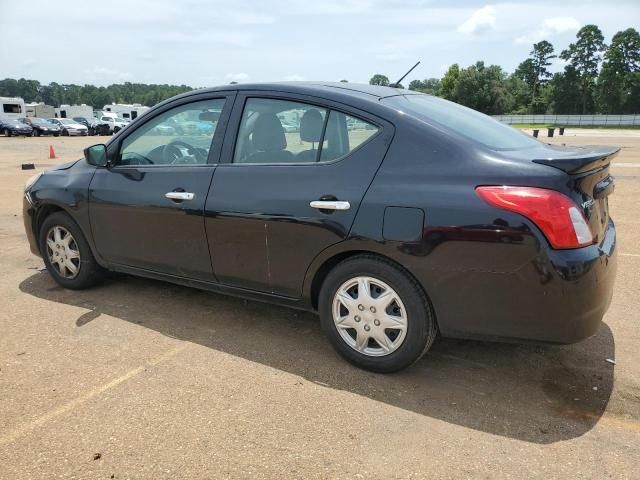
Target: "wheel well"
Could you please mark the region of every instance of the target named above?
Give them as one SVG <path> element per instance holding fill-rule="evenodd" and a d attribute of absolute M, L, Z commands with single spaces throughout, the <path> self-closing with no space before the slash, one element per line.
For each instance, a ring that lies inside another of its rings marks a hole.
<path fill-rule="evenodd" d="M 37 242 L 39 243 L 40 228 L 45 219 L 50 215 L 56 212 L 60 211 L 64 211 L 64 209 L 55 205 L 47 204 L 38 208 L 34 222 L 33 228 L 35 237 Z"/>
<path fill-rule="evenodd" d="M 402 270 L 412 277 L 417 284 L 429 298 L 427 293 L 422 285 L 416 280 L 414 275 L 396 261 L 386 256 L 374 252 L 363 250 L 355 250 L 353 251 L 343 252 L 332 257 L 326 260 L 317 271 L 315 274 L 311 284 L 310 297 L 312 306 L 316 311 L 318 308 L 318 302 L 320 290 L 328 273 L 337 265 L 348 258 L 359 255 L 375 256 L 393 263 L 396 267 Z"/>

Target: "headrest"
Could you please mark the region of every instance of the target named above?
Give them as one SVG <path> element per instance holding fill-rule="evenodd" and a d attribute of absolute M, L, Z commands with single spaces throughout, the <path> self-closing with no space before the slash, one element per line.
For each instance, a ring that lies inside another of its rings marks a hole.
<path fill-rule="evenodd" d="M 273 113 L 262 113 L 256 120 L 254 127 L 252 139 L 254 148 L 259 151 L 273 152 L 282 150 L 286 148 L 287 144 L 284 130 L 278 117 Z"/>
<path fill-rule="evenodd" d="M 322 133 L 323 121 L 322 115 L 320 113 L 317 109 L 310 109 L 303 114 L 300 125 L 300 137 L 302 141 L 311 142 L 319 142 Z"/>

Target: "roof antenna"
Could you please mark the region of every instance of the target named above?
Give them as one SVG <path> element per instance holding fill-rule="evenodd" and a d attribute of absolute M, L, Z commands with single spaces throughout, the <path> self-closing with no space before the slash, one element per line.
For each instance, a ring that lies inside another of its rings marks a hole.
<path fill-rule="evenodd" d="M 415 65 L 408 70 L 398 81 L 389 85 L 390 87 L 395 88 L 399 88 L 401 81 L 405 79 L 420 63 L 420 61 L 418 61 Z"/>

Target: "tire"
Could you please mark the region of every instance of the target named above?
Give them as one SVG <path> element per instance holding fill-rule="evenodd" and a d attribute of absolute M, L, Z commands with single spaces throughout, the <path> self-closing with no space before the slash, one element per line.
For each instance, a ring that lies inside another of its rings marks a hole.
<path fill-rule="evenodd" d="M 69 134 L 67 130 L 62 130 L 62 136 L 69 136 Z"/>
<path fill-rule="evenodd" d="M 60 133 L 54 133 L 53 136 L 55 137 L 59 137 L 60 135 Z"/>
<path fill-rule="evenodd" d="M 437 334 L 437 326 L 434 311 L 424 291 L 412 276 L 391 261 L 372 255 L 358 255 L 342 262 L 331 270 L 323 283 L 319 297 L 319 314 L 322 328 L 336 350 L 347 360 L 360 368 L 381 373 L 391 373 L 410 366 L 419 360 L 431 346 Z M 357 287 L 369 284 L 371 297 L 361 297 Z M 344 301 L 345 296 L 336 296 L 339 291 L 347 291 L 349 297 L 346 303 L 353 304 L 351 308 L 346 308 Z M 346 328 L 338 328 L 333 313 L 337 311 L 336 317 L 341 317 Z M 375 296 L 388 292 L 390 296 L 379 304 Z M 385 325 L 403 325 L 405 329 L 384 328 Z M 354 284 L 350 291 L 345 288 L 359 279 L 365 283 Z M 358 338 L 366 339 L 366 343 L 358 348 Z M 382 339 L 386 347 L 377 341 L 374 336 Z M 389 305 L 388 298 L 394 298 Z M 377 312 L 374 305 L 379 305 Z M 368 334 L 363 331 L 368 328 Z"/>
<path fill-rule="evenodd" d="M 35 130 L 34 129 L 33 134 L 35 137 L 39 137 L 41 135 L 39 130 Z"/>
<path fill-rule="evenodd" d="M 56 212 L 46 217 L 40 228 L 39 239 L 40 251 L 46 267 L 50 274 L 58 284 L 67 289 L 78 290 L 88 288 L 96 284 L 104 277 L 105 271 L 96 261 L 86 240 L 81 230 L 72 218 L 66 212 Z M 60 258 L 70 252 L 75 252 L 79 255 L 77 259 L 69 254 L 69 259 L 77 268 L 75 274 L 65 266 L 64 270 L 65 274 L 61 273 L 61 268 L 58 263 L 54 263 L 56 258 Z M 48 246 L 47 242 L 49 234 L 55 239 L 55 229 L 71 235 L 71 240 L 65 243 L 70 249 L 64 250 L 66 235 L 61 237 L 60 241 L 54 241 L 53 245 L 56 250 Z M 56 243 L 61 248 L 55 247 Z"/>
<path fill-rule="evenodd" d="M 7 137 L 11 137 L 12 135 L 10 130 L 9 129 L 5 129 L 4 131 L 4 135 Z"/>

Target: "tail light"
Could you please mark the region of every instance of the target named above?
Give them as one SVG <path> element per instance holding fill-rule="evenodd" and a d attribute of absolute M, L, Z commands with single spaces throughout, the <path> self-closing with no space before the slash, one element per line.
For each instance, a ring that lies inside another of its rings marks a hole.
<path fill-rule="evenodd" d="M 568 249 L 586 246 L 593 243 L 593 235 L 585 217 L 578 207 L 571 199 L 559 192 L 542 188 L 506 186 L 481 186 L 476 188 L 477 194 L 485 201 L 495 207 L 521 214 L 533 222 L 544 234 L 554 249 Z"/>

